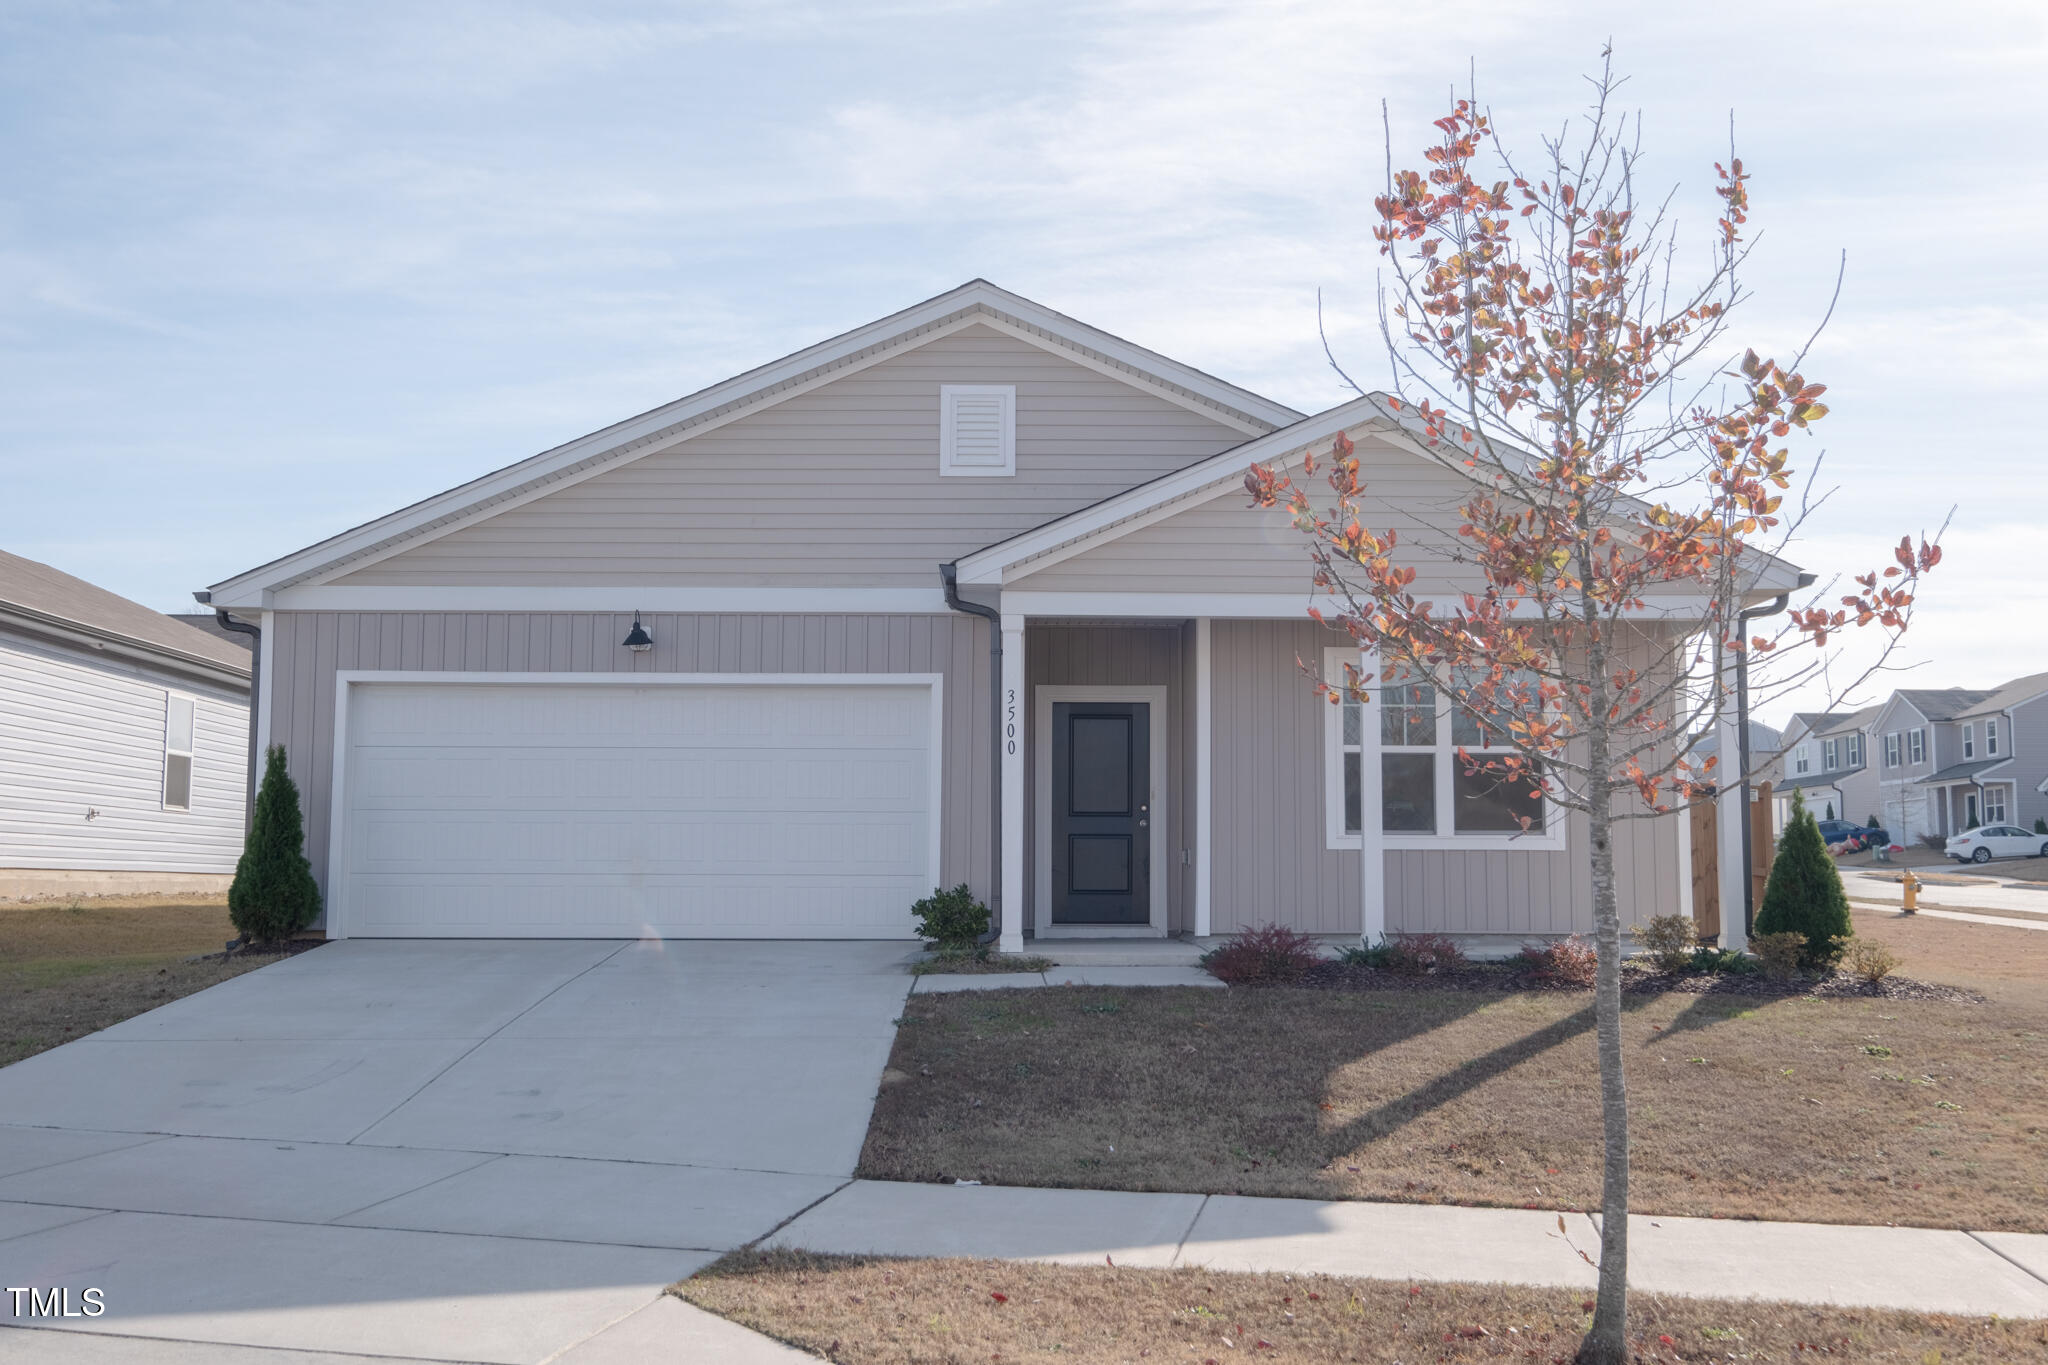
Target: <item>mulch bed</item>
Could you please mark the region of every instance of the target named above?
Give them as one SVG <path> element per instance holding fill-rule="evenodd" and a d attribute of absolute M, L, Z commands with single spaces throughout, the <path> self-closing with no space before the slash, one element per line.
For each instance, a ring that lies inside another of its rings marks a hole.
<path fill-rule="evenodd" d="M 1984 1003 L 1986 997 L 1974 991 L 1892 975 L 1873 983 L 1843 971 L 1780 981 L 1761 974 L 1692 972 L 1667 974 L 1631 962 L 1623 966 L 1622 990 L 1632 994 L 1680 994 L 1778 999 L 1797 997 L 1921 1000 L 1960 1004 Z M 1510 965 L 1479 964 L 1426 974 L 1410 974 L 1328 960 L 1312 968 L 1293 988 L 1366 992 L 1384 991 L 1575 992 L 1590 994 L 1590 989 L 1540 980 Z"/>

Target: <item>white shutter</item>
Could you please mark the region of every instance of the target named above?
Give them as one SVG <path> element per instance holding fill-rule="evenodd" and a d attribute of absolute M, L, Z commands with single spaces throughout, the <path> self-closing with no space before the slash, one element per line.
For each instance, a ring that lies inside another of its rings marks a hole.
<path fill-rule="evenodd" d="M 1007 476 L 1015 474 L 1015 386 L 941 385 L 941 474 L 965 476 Z"/>

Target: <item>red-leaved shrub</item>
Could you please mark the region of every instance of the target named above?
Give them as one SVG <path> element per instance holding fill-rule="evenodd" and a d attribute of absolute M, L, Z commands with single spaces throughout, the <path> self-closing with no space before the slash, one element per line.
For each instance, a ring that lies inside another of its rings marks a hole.
<path fill-rule="evenodd" d="M 1271 925 L 1241 931 L 1203 957 L 1202 964 L 1216 978 L 1232 985 L 1270 985 L 1296 982 L 1323 959 L 1317 941 L 1284 926 Z"/>
<path fill-rule="evenodd" d="M 1590 987 L 1594 984 L 1597 962 L 1597 949 L 1581 936 L 1573 936 L 1546 944 L 1525 945 L 1520 954 L 1520 968 L 1524 975 L 1542 984 L 1576 988 Z"/>
<path fill-rule="evenodd" d="M 1389 935 L 1385 941 L 1385 969 L 1405 975 L 1429 975 L 1458 970 L 1467 965 L 1467 959 L 1455 940 L 1446 935 L 1437 933 L 1401 933 Z"/>

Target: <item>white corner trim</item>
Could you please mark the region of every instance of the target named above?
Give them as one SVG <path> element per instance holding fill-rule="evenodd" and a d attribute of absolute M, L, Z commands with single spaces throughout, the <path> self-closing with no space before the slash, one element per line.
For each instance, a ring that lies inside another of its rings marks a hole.
<path fill-rule="evenodd" d="M 510 612 L 700 613 L 795 614 L 946 614 L 949 610 L 941 588 L 723 587 L 620 586 L 458 586 L 436 587 L 386 586 L 299 586 L 272 593 L 272 610 Z"/>
<path fill-rule="evenodd" d="M 1193 931 L 1197 937 L 1207 937 L 1212 933 L 1213 913 L 1213 728 L 1213 624 L 1211 618 L 1201 617 L 1195 621 L 1195 845 Z"/>
<path fill-rule="evenodd" d="M 254 779 L 259 785 L 271 740 L 272 695 L 275 685 L 275 615 L 271 611 L 257 612 L 259 630 L 259 668 L 261 679 L 259 693 L 254 699 L 255 712 L 252 722 L 256 726 L 257 754 L 257 769 Z"/>
<path fill-rule="evenodd" d="M 1084 929 L 1097 936 L 1108 933 L 1165 935 L 1169 925 L 1167 889 L 1170 880 L 1166 840 L 1171 815 L 1165 738 L 1172 733 L 1167 719 L 1167 686 L 1061 685 L 1040 684 L 1032 688 L 1032 721 L 1036 731 L 1034 750 L 1036 783 L 1034 857 L 1034 926 L 1039 937 L 1088 936 L 1075 932 Z M 1056 702 L 1139 702 L 1148 704 L 1149 781 L 1151 792 L 1149 906 L 1146 926 L 1054 926 L 1051 915 L 1052 751 L 1053 707 Z"/>
<path fill-rule="evenodd" d="M 927 878 L 934 887 L 941 885 L 945 751 L 944 676 L 937 673 L 637 673 L 460 672 L 437 670 L 338 670 L 336 674 L 330 799 L 325 931 L 329 940 L 348 937 L 347 786 L 349 749 L 348 726 L 354 687 L 365 685 L 509 685 L 590 686 L 924 686 L 929 688 Z"/>
<path fill-rule="evenodd" d="M 943 477 L 1013 477 L 1016 473 L 1016 388 L 1014 384 L 941 384 L 939 409 L 940 437 L 939 474 Z M 988 433 L 972 433 L 963 428 L 970 417 L 982 423 L 995 422 L 991 441 Z"/>
<path fill-rule="evenodd" d="M 1001 617 L 1002 644 L 1000 713 L 1001 733 L 1000 766 L 1001 854 L 1000 951 L 1021 954 L 1027 909 L 1024 894 L 1026 849 L 1025 808 L 1026 643 L 1025 618 L 1006 612 Z"/>

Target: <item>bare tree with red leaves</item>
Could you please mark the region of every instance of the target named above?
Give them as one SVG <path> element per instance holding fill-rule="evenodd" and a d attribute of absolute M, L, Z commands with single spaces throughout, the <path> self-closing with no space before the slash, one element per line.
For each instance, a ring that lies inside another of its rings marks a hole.
<path fill-rule="evenodd" d="M 1597 951 L 1596 1022 L 1605 1151 L 1598 1302 L 1579 1359 L 1606 1364 L 1627 1358 L 1628 1115 L 1620 1029 L 1622 933 L 1613 841 L 1618 820 L 1667 818 L 1710 795 L 1730 756 L 1699 757 L 1696 742 L 1730 709 L 1729 660 L 1774 658 L 1777 689 L 1804 685 L 1825 668 L 1831 639 L 1852 626 L 1882 631 L 1886 656 L 1908 624 L 1918 578 L 1940 562 L 1938 538 L 1900 539 L 1892 563 L 1819 591 L 1748 639 L 1742 610 L 1790 583 L 1778 551 L 1815 504 L 1809 470 L 1796 508 L 1784 506 L 1795 477 L 1786 439 L 1824 418 L 1823 387 L 1801 372 L 1804 349 L 1787 364 L 1729 350 L 1729 313 L 1741 302 L 1751 188 L 1739 159 L 1717 167 L 1719 207 L 1712 256 L 1695 282 L 1681 283 L 1669 203 L 1638 203 L 1636 120 L 1612 110 L 1617 81 L 1605 53 L 1591 108 L 1576 133 L 1544 140 L 1540 168 L 1522 169 L 1471 99 L 1438 120 L 1426 171 L 1392 170 L 1373 233 L 1388 267 L 1382 318 L 1399 394 L 1379 399 L 1383 412 L 1469 480 L 1469 495 L 1426 536 L 1371 529 L 1370 498 L 1354 445 L 1343 433 L 1295 471 L 1255 466 L 1245 482 L 1257 506 L 1286 506 L 1312 548 L 1315 581 L 1330 603 L 1317 617 L 1346 631 L 1376 666 L 1316 680 L 1328 700 L 1368 702 L 1376 686 L 1426 681 L 1484 742 L 1457 751 L 1462 768 L 1585 819 Z M 1481 159 L 1498 160 L 1500 179 L 1482 179 Z M 1319 473 L 1329 494 L 1309 494 Z"/>

